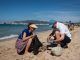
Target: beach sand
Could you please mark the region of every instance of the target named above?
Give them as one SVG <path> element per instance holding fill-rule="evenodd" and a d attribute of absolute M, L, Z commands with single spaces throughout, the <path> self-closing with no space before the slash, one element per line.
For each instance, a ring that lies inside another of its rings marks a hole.
<path fill-rule="evenodd" d="M 0 44 L 0 60 L 80 60 L 80 27 L 77 28 L 76 27 L 74 31 L 71 31 L 72 36 L 72 40 L 71 43 L 70 43 L 68 48 L 63 50 L 63 54 L 60 56 L 53 56 L 48 53 L 46 52 L 48 51 L 41 52 L 37 55 L 33 55 L 32 52 L 29 56 L 25 56 L 28 54 L 20 55 L 19 56 L 16 52 L 15 45 L 15 41 L 16 43 L 17 38 L 15 38 L 5 41 L 1 41 Z M 50 29 L 49 31 L 45 31 L 45 32 L 38 33 L 38 36 L 41 42 L 46 42 L 46 39 L 49 34 L 51 31 Z"/>

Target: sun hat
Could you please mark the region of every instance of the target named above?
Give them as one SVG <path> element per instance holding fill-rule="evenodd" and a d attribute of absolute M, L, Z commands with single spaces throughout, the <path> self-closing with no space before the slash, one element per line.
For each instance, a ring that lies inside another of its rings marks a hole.
<path fill-rule="evenodd" d="M 37 24 L 31 24 L 30 27 L 35 28 L 39 28 L 35 25 Z"/>

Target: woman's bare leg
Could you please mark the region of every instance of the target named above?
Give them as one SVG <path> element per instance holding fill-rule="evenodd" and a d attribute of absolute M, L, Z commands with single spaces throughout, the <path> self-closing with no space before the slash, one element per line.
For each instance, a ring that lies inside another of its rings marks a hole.
<path fill-rule="evenodd" d="M 31 44 L 32 40 L 32 38 L 30 39 L 29 40 L 26 47 L 25 53 L 28 53 L 28 50 Z"/>

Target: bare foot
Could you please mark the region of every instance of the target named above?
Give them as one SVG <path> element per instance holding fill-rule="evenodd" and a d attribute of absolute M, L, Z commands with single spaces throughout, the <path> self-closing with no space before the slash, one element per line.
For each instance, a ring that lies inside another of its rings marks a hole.
<path fill-rule="evenodd" d="M 26 57 L 31 55 L 30 54 L 29 52 L 25 52 L 25 54 L 24 54 Z"/>

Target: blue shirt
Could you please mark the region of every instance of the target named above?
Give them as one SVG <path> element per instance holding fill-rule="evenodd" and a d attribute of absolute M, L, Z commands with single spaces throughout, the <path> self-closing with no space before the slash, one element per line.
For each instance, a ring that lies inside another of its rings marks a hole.
<path fill-rule="evenodd" d="M 19 36 L 18 39 L 22 39 L 23 37 L 24 32 L 27 34 L 26 37 L 30 36 L 31 34 L 32 36 L 32 32 L 29 32 L 29 29 L 24 29 Z"/>

